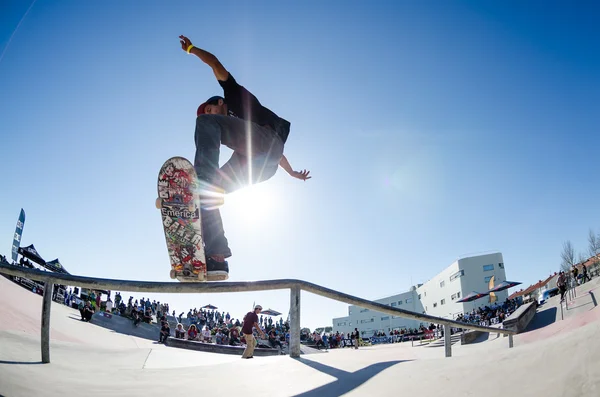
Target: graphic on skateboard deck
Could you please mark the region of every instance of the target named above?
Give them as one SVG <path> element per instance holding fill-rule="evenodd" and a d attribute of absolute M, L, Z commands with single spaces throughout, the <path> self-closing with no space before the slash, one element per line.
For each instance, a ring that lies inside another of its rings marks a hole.
<path fill-rule="evenodd" d="M 158 197 L 156 205 L 161 211 L 162 220 L 171 266 L 170 277 L 179 281 L 186 282 L 207 281 L 207 271 L 202 232 L 198 183 L 194 167 L 187 159 L 180 157 L 172 157 L 163 164 L 158 177 Z"/>

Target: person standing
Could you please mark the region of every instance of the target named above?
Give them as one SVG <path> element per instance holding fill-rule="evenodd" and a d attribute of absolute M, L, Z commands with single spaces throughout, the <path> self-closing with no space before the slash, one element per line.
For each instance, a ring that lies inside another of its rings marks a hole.
<path fill-rule="evenodd" d="M 586 268 L 585 264 L 583 265 L 582 266 L 582 284 L 588 281 L 591 281 L 591 279 L 589 276 L 587 266 Z"/>
<path fill-rule="evenodd" d="M 253 358 L 253 353 L 256 345 L 256 341 L 253 335 L 253 328 L 256 328 L 263 338 L 266 338 L 264 333 L 260 327 L 258 323 L 259 320 L 258 315 L 262 310 L 262 306 L 258 305 L 254 306 L 254 311 L 248 312 L 244 318 L 242 329 L 243 334 L 246 342 L 246 347 L 241 358 L 246 359 Z"/>
<path fill-rule="evenodd" d="M 564 301 L 564 296 L 566 291 L 567 281 L 566 274 L 562 271 L 561 270 L 557 279 L 557 286 L 559 289 L 561 296 L 561 302 Z"/>
<path fill-rule="evenodd" d="M 355 330 L 352 334 L 352 338 L 354 339 L 355 347 L 355 349 L 358 349 L 359 346 L 360 336 L 359 332 L 357 328 L 355 328 Z"/>

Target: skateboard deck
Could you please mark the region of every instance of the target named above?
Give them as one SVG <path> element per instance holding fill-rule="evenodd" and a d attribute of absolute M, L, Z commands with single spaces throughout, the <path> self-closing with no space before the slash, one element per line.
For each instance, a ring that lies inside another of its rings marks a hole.
<path fill-rule="evenodd" d="M 198 182 L 194 167 L 187 159 L 180 157 L 173 157 L 166 161 L 160 170 L 158 178 L 158 198 L 155 206 L 160 209 L 166 242 L 171 264 L 170 278 L 183 282 L 190 282 L 207 281 L 207 271 L 202 232 L 202 226 Z"/>

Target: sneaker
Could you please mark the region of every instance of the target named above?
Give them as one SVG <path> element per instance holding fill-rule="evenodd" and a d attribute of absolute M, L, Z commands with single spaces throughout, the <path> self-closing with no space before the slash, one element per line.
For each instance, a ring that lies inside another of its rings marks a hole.
<path fill-rule="evenodd" d="M 229 270 L 227 261 L 217 261 L 210 256 L 207 260 L 207 281 L 223 281 L 228 279 Z"/>

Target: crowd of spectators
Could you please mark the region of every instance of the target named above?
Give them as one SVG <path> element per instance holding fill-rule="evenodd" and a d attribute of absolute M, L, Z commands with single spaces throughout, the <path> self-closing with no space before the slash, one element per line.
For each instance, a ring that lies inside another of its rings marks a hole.
<path fill-rule="evenodd" d="M 470 312 L 457 316 L 456 321 L 472 324 L 475 324 L 484 326 L 488 326 L 501 323 L 515 311 L 521 304 L 519 300 L 514 299 L 512 300 L 507 300 L 501 304 L 496 304 L 489 306 L 485 306 L 474 309 Z"/>
<path fill-rule="evenodd" d="M 228 312 L 221 312 L 214 310 L 194 309 L 190 309 L 188 313 L 185 321 L 183 321 L 183 312 L 177 317 L 178 322 L 175 328 L 175 338 L 208 343 L 214 343 L 218 345 L 243 346 L 246 344 L 245 337 L 241 334 L 242 322 L 238 319 L 232 318 Z M 274 321 L 271 317 L 259 316 L 259 323 L 261 330 L 267 335 L 267 339 L 260 340 L 258 331 L 254 331 L 259 342 L 259 346 L 278 348 L 282 351 L 289 342 L 289 323 L 279 319 L 279 321 Z M 187 323 L 187 329 L 185 323 Z"/>

